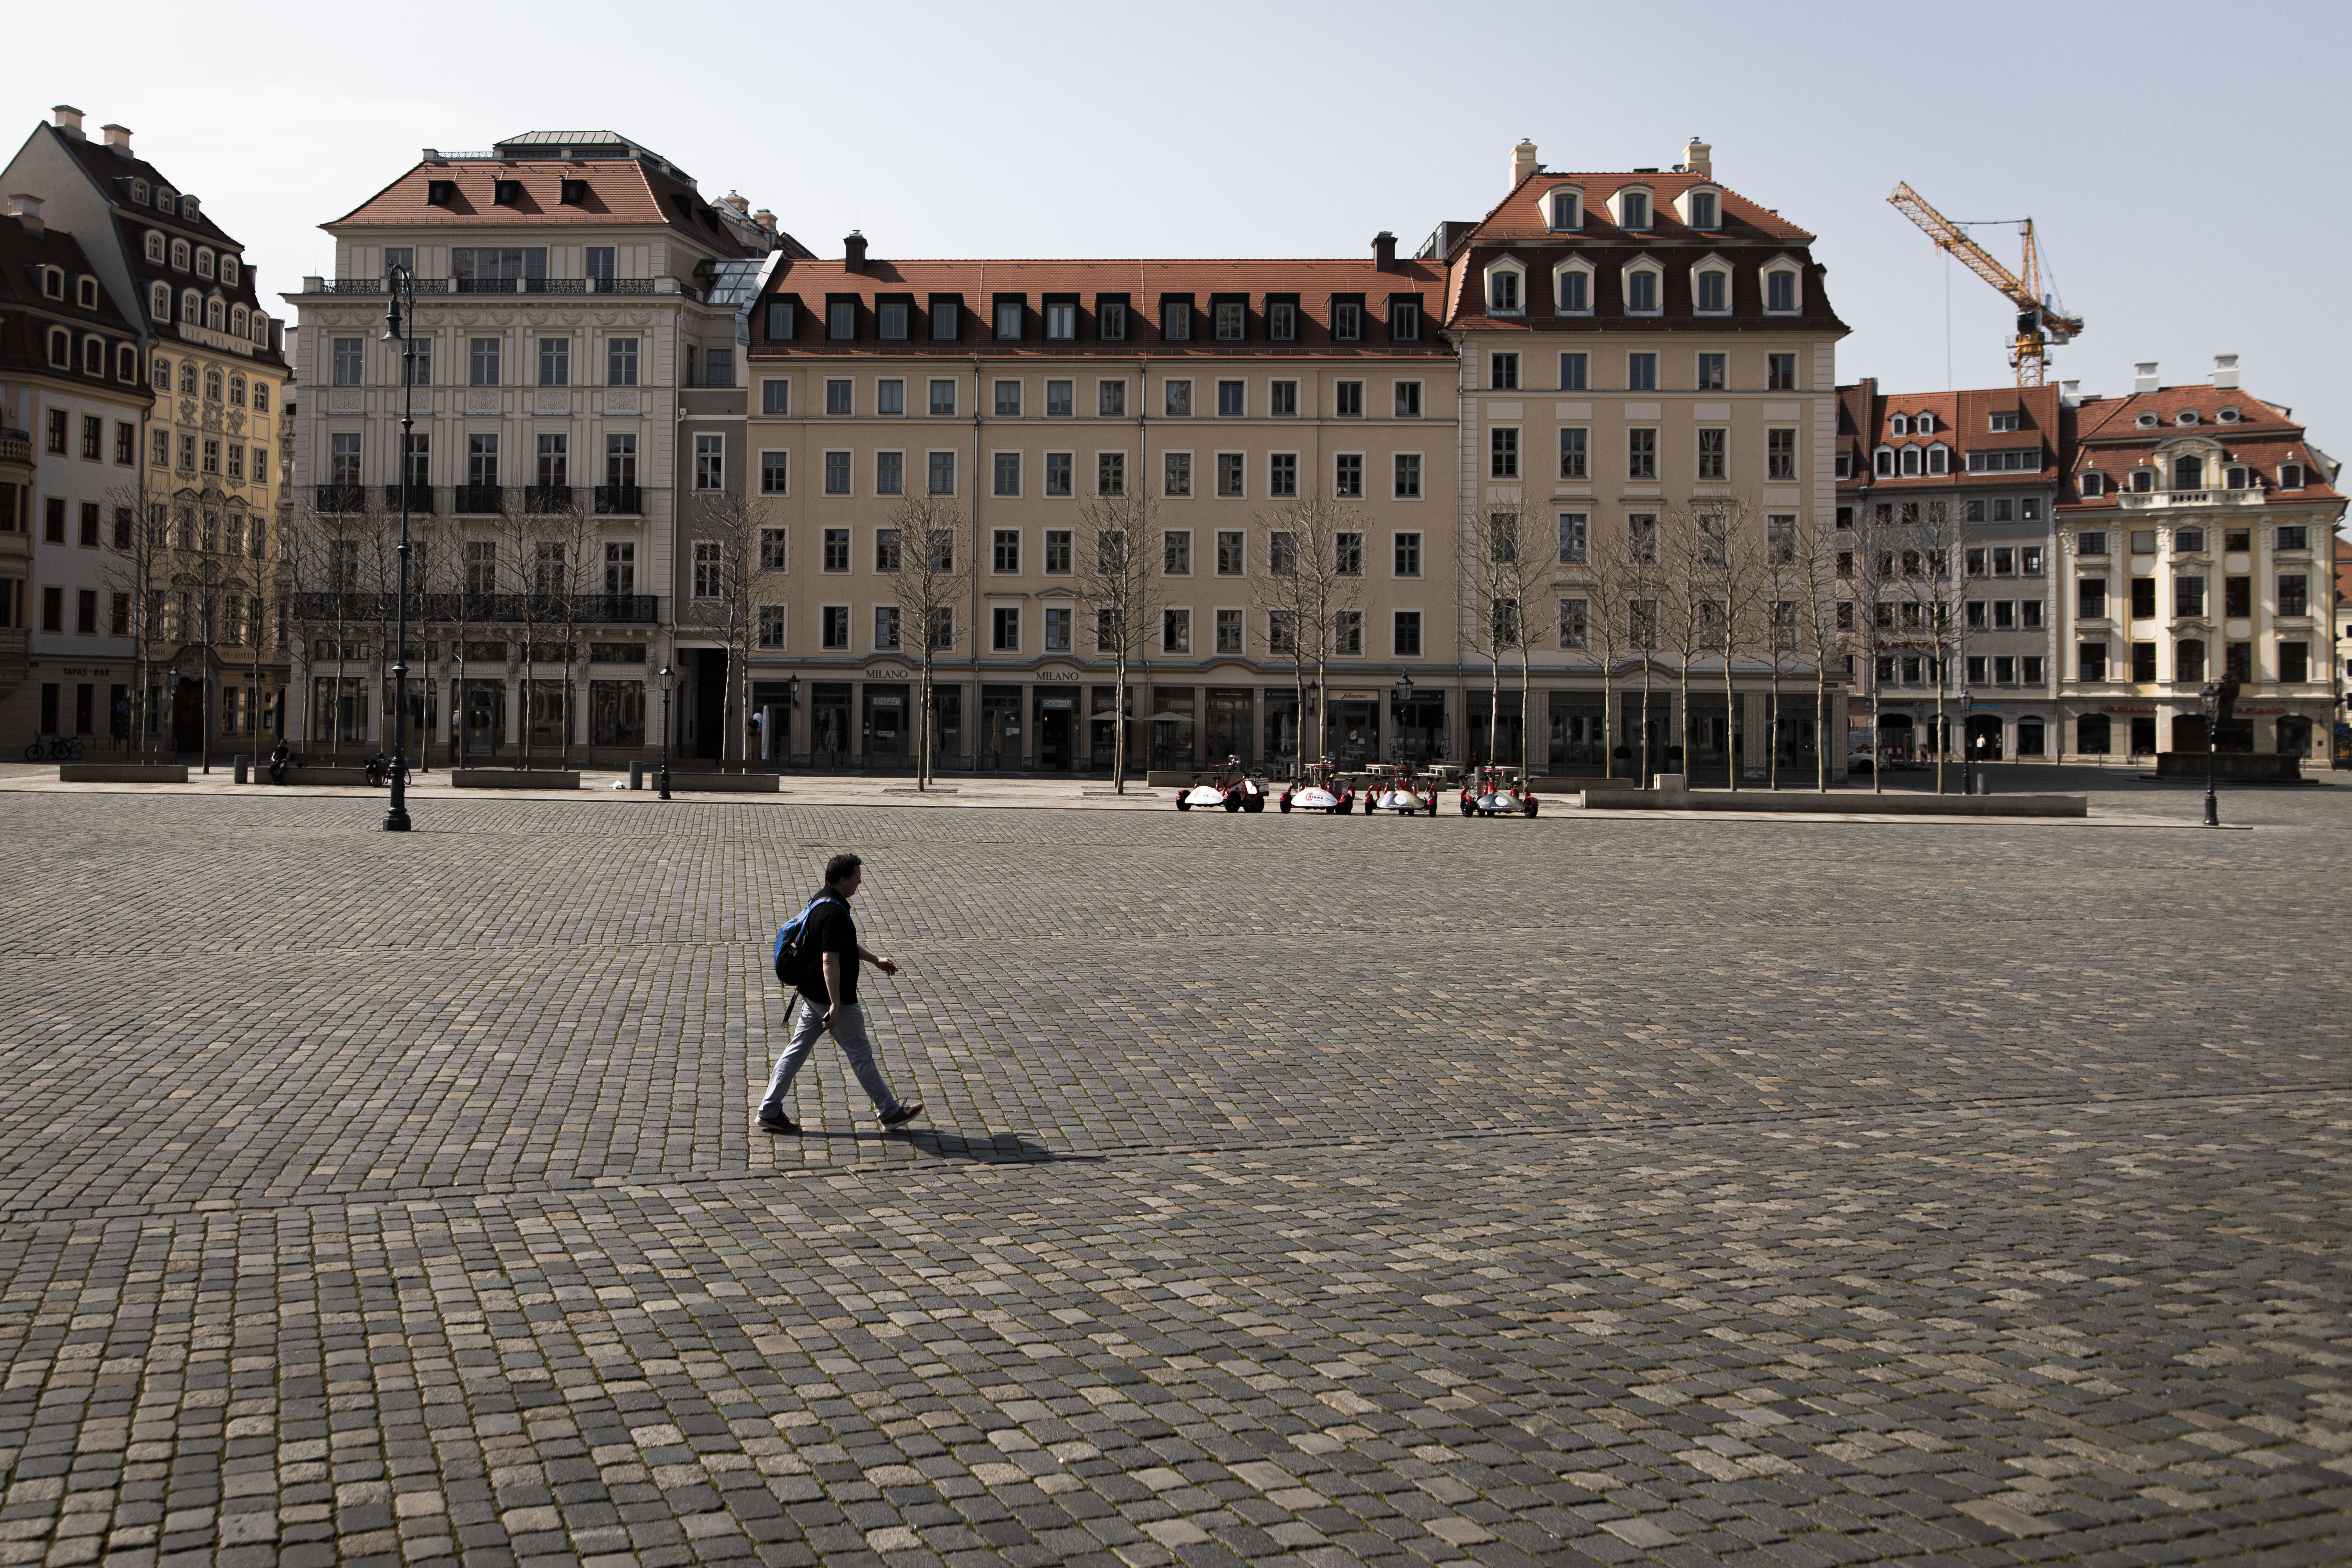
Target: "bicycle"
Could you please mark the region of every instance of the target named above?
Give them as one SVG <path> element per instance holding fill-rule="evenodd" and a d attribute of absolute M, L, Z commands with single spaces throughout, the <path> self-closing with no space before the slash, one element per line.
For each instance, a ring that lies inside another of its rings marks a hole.
<path fill-rule="evenodd" d="M 36 763 L 47 760 L 72 762 L 81 760 L 85 750 L 79 741 L 58 735 L 49 735 L 36 740 L 25 748 L 25 761 Z"/>

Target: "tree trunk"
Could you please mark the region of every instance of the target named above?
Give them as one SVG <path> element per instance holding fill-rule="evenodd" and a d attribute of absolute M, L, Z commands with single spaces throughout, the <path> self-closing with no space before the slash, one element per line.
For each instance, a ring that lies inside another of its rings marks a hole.
<path fill-rule="evenodd" d="M 1874 630 L 1868 642 L 1866 656 L 1870 661 L 1872 693 L 1869 710 L 1870 722 L 1869 738 L 1870 752 L 1873 762 L 1873 793 L 1884 793 L 1883 780 L 1885 768 L 1885 760 L 1878 744 L 1881 736 L 1880 719 L 1881 685 L 1875 671 L 1875 638 Z"/>
<path fill-rule="evenodd" d="M 1735 721 L 1737 698 L 1734 685 L 1730 630 L 1727 623 L 1724 661 L 1724 685 L 1727 700 L 1726 716 L 1726 741 L 1727 763 L 1727 788 L 1736 793 L 1739 787 L 1742 762 L 1737 739 L 1742 729 Z"/>
<path fill-rule="evenodd" d="M 1522 700 L 1519 770 L 1520 782 L 1523 789 L 1528 788 L 1532 779 L 1529 734 L 1531 728 L 1530 700 L 1531 695 L 1531 677 L 1529 650 L 1523 640 L 1521 647 L 1522 664 L 1521 697 Z"/>
<path fill-rule="evenodd" d="M 1114 729 L 1113 762 L 1114 767 L 1114 794 L 1124 795 L 1127 742 L 1127 658 L 1122 650 L 1115 661 L 1115 683 L 1113 718 Z"/>

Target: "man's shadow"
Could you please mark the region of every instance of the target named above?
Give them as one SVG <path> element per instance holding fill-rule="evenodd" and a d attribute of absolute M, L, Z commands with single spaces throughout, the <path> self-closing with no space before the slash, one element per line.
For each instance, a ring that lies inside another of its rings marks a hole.
<path fill-rule="evenodd" d="M 877 1133 L 853 1130 L 805 1133 L 803 1138 L 819 1138 L 829 1143 L 845 1142 L 856 1146 L 861 1153 L 904 1148 L 921 1157 L 983 1163 L 1104 1163 L 1104 1155 L 1061 1153 L 1011 1131 L 977 1136 L 933 1126 Z"/>

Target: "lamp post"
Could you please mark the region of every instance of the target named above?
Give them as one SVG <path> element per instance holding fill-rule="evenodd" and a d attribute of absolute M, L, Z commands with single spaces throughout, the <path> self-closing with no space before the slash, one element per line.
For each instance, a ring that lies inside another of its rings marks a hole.
<path fill-rule="evenodd" d="M 776 738 L 770 738 L 771 758 L 778 763 L 778 771 L 782 772 L 790 763 L 790 740 L 800 682 L 796 672 L 788 676 L 785 686 L 787 717 L 780 748 Z"/>
<path fill-rule="evenodd" d="M 666 663 L 658 673 L 663 694 L 662 747 L 658 784 L 659 798 L 666 801 L 672 799 L 669 758 L 670 732 L 670 703 L 674 675 L 672 668 Z"/>
<path fill-rule="evenodd" d="M 1322 761 L 1324 737 L 1321 731 L 1318 697 L 1319 682 L 1310 679 L 1306 687 L 1307 713 L 1315 715 L 1317 720 L 1318 742 L 1316 750 L 1316 761 Z M 1299 753 L 1302 770 L 1306 761 L 1305 736 L 1307 714 L 1301 714 Z"/>
<path fill-rule="evenodd" d="M 2207 761 L 2206 780 L 2202 825 L 2210 827 L 2220 826 L 2214 786 L 2214 754 L 2221 691 L 2220 685 L 2209 683 L 2203 688 L 2200 698 L 2204 716 Z"/>
<path fill-rule="evenodd" d="M 1404 708 L 1412 696 L 1413 686 L 1409 671 L 1402 672 L 1392 690 L 1392 754 L 1397 762 L 1404 762 Z"/>
<path fill-rule="evenodd" d="M 404 687 L 407 674 L 405 633 L 411 547 L 408 468 L 413 426 L 415 283 L 409 268 L 394 268 L 386 283 L 390 294 L 383 341 L 400 342 L 404 388 L 404 408 L 397 474 L 401 505 L 401 530 L 397 553 L 396 632 L 395 636 L 394 747 L 390 800 L 382 828 L 388 832 L 409 832 L 412 824 L 405 804 L 406 763 L 404 740 L 407 708 Z"/>

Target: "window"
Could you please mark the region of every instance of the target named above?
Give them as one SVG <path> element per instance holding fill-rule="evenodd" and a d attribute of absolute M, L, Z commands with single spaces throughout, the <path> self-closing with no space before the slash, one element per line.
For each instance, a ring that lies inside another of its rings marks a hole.
<path fill-rule="evenodd" d="M 2184 617 L 2202 616 L 2205 613 L 2207 580 L 2202 574 L 2178 575 L 2175 580 L 2175 616 Z"/>
<path fill-rule="evenodd" d="M 2175 679 L 2183 682 L 2202 682 L 2206 678 L 2207 646 L 2201 638 L 2180 639 L 2176 645 L 2175 662 Z"/>
<path fill-rule="evenodd" d="M 1581 512 L 1562 512 L 1558 515 L 1558 560 L 1559 563 L 1580 565 L 1587 563 L 1589 557 L 1589 514 Z"/>
<path fill-rule="evenodd" d="M 1335 457 L 1334 495 L 1343 499 L 1360 499 L 1363 493 L 1362 479 L 1363 458 L 1361 453 L 1341 453 Z"/>
<path fill-rule="evenodd" d="M 1360 578 L 1364 573 L 1364 534 L 1355 531 L 1341 531 L 1334 534 L 1335 554 L 1335 566 L 1338 575 Z"/>
<path fill-rule="evenodd" d="M 1700 427 L 1697 432 L 1697 479 L 1701 481 L 1722 481 L 1727 478 L 1727 430 L 1720 427 Z"/>
<path fill-rule="evenodd" d="M 1049 497 L 1067 497 L 1073 494 L 1074 454 L 1069 452 L 1049 452 L 1045 455 L 1045 493 Z"/>
<path fill-rule="evenodd" d="M 1073 571 L 1073 532 L 1068 530 L 1047 530 L 1045 535 L 1045 552 L 1044 570 L 1048 574 L 1066 575 Z"/>
<path fill-rule="evenodd" d="M 1269 384 L 1269 414 L 1275 416 L 1296 416 L 1298 412 L 1298 384 L 1294 380 L 1275 380 Z"/>
<path fill-rule="evenodd" d="M 1654 353 L 1629 353 L 1626 385 L 1629 391 L 1650 391 L 1657 388 L 1657 354 Z"/>
<path fill-rule="evenodd" d="M 1170 452 L 1163 454 L 1163 495 L 1173 498 L 1190 497 L 1192 493 L 1192 454 L 1188 452 Z"/>
<path fill-rule="evenodd" d="M 2103 681 L 2107 678 L 2107 647 L 2104 642 L 2084 642 L 2078 645 L 2078 679 L 2088 682 Z"/>
<path fill-rule="evenodd" d="M 1393 342 L 1418 342 L 1422 337 L 1422 310 L 1419 299 L 1391 297 L 1389 307 L 1388 326 L 1390 341 Z"/>
<path fill-rule="evenodd" d="M 1549 194 L 1549 225 L 1554 229 L 1573 229 L 1580 226 L 1580 195 L 1573 190 L 1557 189 Z"/>
<path fill-rule="evenodd" d="M 824 455 L 824 493 L 830 496 L 845 496 L 851 494 L 850 453 L 845 451 L 826 451 Z"/>
<path fill-rule="evenodd" d="M 876 606 L 874 615 L 873 647 L 878 651 L 895 650 L 900 647 L 900 612 L 897 605 Z"/>
<path fill-rule="evenodd" d="M 1066 417 L 1074 414 L 1073 382 L 1066 380 L 1048 380 L 1045 384 L 1046 404 L 1045 413 L 1048 417 Z"/>
<path fill-rule="evenodd" d="M 2146 619 L 2154 617 L 2157 613 L 2157 584 L 2154 576 L 2136 576 L 2131 581 L 2130 595 L 2132 619 Z"/>
<path fill-rule="evenodd" d="M 771 450 L 761 453 L 761 489 L 762 494 L 776 495 L 788 494 L 789 453 Z"/>
<path fill-rule="evenodd" d="M 2223 549 L 2230 552 L 2242 552 L 2251 550 L 2252 531 L 2248 529 L 2224 529 Z"/>
<path fill-rule="evenodd" d="M 1629 314 L 1656 314 L 1659 310 L 1659 274 L 1645 268 L 1628 271 L 1625 277 L 1625 309 Z"/>
<path fill-rule="evenodd" d="M 1165 416 L 1171 417 L 1189 417 L 1192 411 L 1192 383 L 1188 380 L 1171 380 L 1163 384 L 1163 405 Z"/>
<path fill-rule="evenodd" d="M 1016 574 L 1020 572 L 1021 533 L 1017 529 L 999 529 L 992 531 L 992 565 L 994 572 L 1001 574 Z"/>
<path fill-rule="evenodd" d="M 1048 341 L 1060 342 L 1075 341 L 1076 334 L 1077 306 L 1075 300 L 1055 300 L 1049 299 L 1044 308 L 1045 336 Z"/>
<path fill-rule="evenodd" d="M 796 301 L 772 299 L 767 307 L 766 319 L 766 337 L 771 342 L 789 342 L 796 337 L 797 322 Z"/>
<path fill-rule="evenodd" d="M 102 418 L 93 416 L 83 416 L 81 423 L 80 457 L 87 460 L 96 461 L 100 459 L 102 455 L 104 423 Z"/>
<path fill-rule="evenodd" d="M 1718 270 L 1705 270 L 1695 277 L 1696 312 L 1704 314 L 1723 314 L 1728 311 L 1728 278 L 1725 272 Z"/>
<path fill-rule="evenodd" d="M 933 416 L 953 416 L 956 412 L 957 382 L 950 378 L 934 378 L 929 384 L 929 412 Z"/>
<path fill-rule="evenodd" d="M 1654 480 L 1657 477 L 1657 430 L 1654 428 L 1635 428 L 1628 431 L 1628 479 L 1633 480 Z"/>
<path fill-rule="evenodd" d="M 877 451 L 875 489 L 877 495 L 899 495 L 904 493 L 904 453 L 895 450 Z"/>
<path fill-rule="evenodd" d="M 845 528 L 825 528 L 822 535 L 823 562 L 821 569 L 827 573 L 847 573 L 850 569 L 850 531 Z"/>
<path fill-rule="evenodd" d="M 232 444 L 226 448 L 227 470 L 226 477 L 234 483 L 242 483 L 245 476 L 244 453 L 246 448 L 239 445 Z"/>
<path fill-rule="evenodd" d="M 2309 645 L 2305 640 L 2282 641 L 2277 645 L 2278 665 L 2278 679 L 2283 682 L 2302 682 L 2310 679 Z"/>
<path fill-rule="evenodd" d="M 540 339 L 539 349 L 539 385 L 545 387 L 562 387 L 570 385 L 570 340 L 565 338 Z"/>
<path fill-rule="evenodd" d="M 1127 384 L 1123 380 L 1097 382 L 1097 417 L 1125 417 Z"/>
<path fill-rule="evenodd" d="M 1193 308 L 1190 298 L 1163 298 L 1161 308 L 1161 331 L 1163 339 L 1169 342 L 1189 342 L 1192 337 Z"/>
<path fill-rule="evenodd" d="M 849 379 L 827 379 L 825 385 L 825 412 L 828 416 L 848 416 L 854 413 L 854 399 L 853 384 Z"/>
<path fill-rule="evenodd" d="M 1163 575 L 1189 575 L 1192 571 L 1192 533 L 1188 531 L 1169 531 L 1163 532 Z"/>
<path fill-rule="evenodd" d="M 1125 494 L 1125 454 L 1121 452 L 1097 453 L 1097 494 L 1102 496 L 1119 496 Z"/>
<path fill-rule="evenodd" d="M 1792 269 L 1775 269 L 1766 273 L 1766 309 L 1768 312 L 1789 313 L 1798 309 L 1797 275 Z"/>
<path fill-rule="evenodd" d="M 757 646 L 763 648 L 779 649 L 785 647 L 785 606 L 779 605 L 762 605 L 758 607 Z"/>
<path fill-rule="evenodd" d="M 1285 299 L 1269 296 L 1265 305 L 1266 334 L 1269 341 L 1285 342 L 1297 341 L 1297 306 L 1295 299 Z"/>
<path fill-rule="evenodd" d="M 788 570 L 788 531 L 782 527 L 763 527 L 759 531 L 759 565 L 761 572 L 782 573 Z"/>
<path fill-rule="evenodd" d="M 1021 647 L 1020 633 L 1020 610 L 1018 606 L 1000 606 L 992 608 L 992 649 L 1002 652 L 1018 652 Z"/>
<path fill-rule="evenodd" d="M 713 347 L 705 352 L 702 384 L 706 388 L 730 389 L 734 387 L 734 350 Z"/>
<path fill-rule="evenodd" d="M 1489 385 L 1492 390 L 1517 390 L 1519 386 L 1519 355 L 1516 353 L 1496 352 L 1489 356 L 1490 377 Z"/>
<path fill-rule="evenodd" d="M 846 650 L 849 647 L 849 605 L 825 605 L 821 607 L 821 646 L 827 650 Z"/>
<path fill-rule="evenodd" d="M 1563 428 L 1559 433 L 1559 478 L 1565 479 L 1584 479 L 1589 478 L 1588 462 L 1589 432 L 1582 428 Z"/>
<path fill-rule="evenodd" d="M 1046 607 L 1044 612 L 1044 651 L 1067 653 L 1072 647 L 1072 610 L 1067 607 Z"/>
<path fill-rule="evenodd" d="M 1499 479 L 1514 479 L 1519 477 L 1518 448 L 1519 430 L 1509 427 L 1496 427 L 1490 430 L 1489 478 Z"/>
<path fill-rule="evenodd" d="M 1698 390 L 1724 390 L 1727 385 L 1726 366 L 1727 355 L 1719 353 L 1698 353 L 1696 363 L 1696 385 Z"/>
<path fill-rule="evenodd" d="M 725 438 L 724 435 L 698 435 L 695 438 L 695 489 L 698 491 L 713 491 L 724 489 L 724 457 Z"/>
<path fill-rule="evenodd" d="M 2303 574 L 2282 574 L 2277 578 L 2277 615 L 2282 617 L 2309 615 L 2308 577 Z"/>
<path fill-rule="evenodd" d="M 784 380 L 766 379 L 761 382 L 761 414 L 772 416 L 789 416 L 791 410 L 790 395 L 791 383 Z"/>
<path fill-rule="evenodd" d="M 721 541 L 704 540 L 694 542 L 692 578 L 692 597 L 700 600 L 717 599 L 723 595 L 723 556 Z"/>
<path fill-rule="evenodd" d="M 1293 453 L 1276 453 L 1269 456 L 1268 495 L 1276 498 L 1292 498 L 1297 495 L 1297 455 Z"/>
<path fill-rule="evenodd" d="M 1559 599 L 1559 647 L 1565 650 L 1580 650 L 1589 647 L 1589 601 L 1582 597 Z"/>
<path fill-rule="evenodd" d="M 1591 273 L 1580 266 L 1568 266 L 1560 268 L 1555 275 L 1556 313 L 1565 315 L 1590 315 L 1591 309 Z"/>
<path fill-rule="evenodd" d="M 1169 654 L 1189 654 L 1191 644 L 1191 613 L 1189 608 L 1169 607 L 1162 610 L 1161 652 Z"/>
<path fill-rule="evenodd" d="M 2081 532 L 2077 537 L 2077 553 L 2085 557 L 2105 557 L 2108 553 L 2106 534 L 2102 530 Z"/>
<path fill-rule="evenodd" d="M 1620 195 L 1621 227 L 1631 230 L 1647 229 L 1650 226 L 1650 198 L 1647 193 L 1628 191 Z"/>
<path fill-rule="evenodd" d="M 1336 383 L 1334 388 L 1334 414 L 1345 417 L 1360 417 L 1365 414 L 1364 384 L 1360 381 L 1346 380 Z"/>
<path fill-rule="evenodd" d="M 1022 410 L 1022 383 L 1017 380 L 997 380 L 993 385 L 994 413 L 997 417 L 1020 417 Z"/>
<path fill-rule="evenodd" d="M 1499 268 L 1488 274 L 1489 313 L 1496 315 L 1514 315 L 1520 312 L 1521 276 L 1516 269 Z"/>
<path fill-rule="evenodd" d="M 960 301 L 956 297 L 933 296 L 929 303 L 930 336 L 934 342 L 959 342 L 961 335 Z"/>
<path fill-rule="evenodd" d="M 1654 565 L 1657 562 L 1657 518 L 1655 514 L 1634 513 L 1627 517 L 1628 560 L 1636 563 Z"/>
<path fill-rule="evenodd" d="M 1780 391 L 1797 390 L 1797 355 L 1787 353 L 1777 353 L 1768 355 L 1768 390 Z"/>
<path fill-rule="evenodd" d="M 1356 609 L 1347 609 L 1334 612 L 1334 654 L 1345 656 L 1360 656 L 1363 652 L 1363 612 Z"/>
<path fill-rule="evenodd" d="M 1419 499 L 1422 495 L 1422 457 L 1418 454 L 1396 454 L 1393 458 L 1393 496 L 1397 499 Z"/>
<path fill-rule="evenodd" d="M 1775 428 L 1768 431 L 1768 462 L 1766 479 L 1788 481 L 1796 478 L 1796 447 L 1797 432 L 1790 428 Z"/>
<path fill-rule="evenodd" d="M 2234 679 L 2242 682 L 2251 682 L 2254 678 L 2251 642 L 2236 641 L 2225 644 L 2224 656 L 2224 679 Z"/>
<path fill-rule="evenodd" d="M 2276 531 L 2275 549 L 2280 552 L 2303 551 L 2308 549 L 2307 530 L 2304 525 L 2280 526 Z"/>
<path fill-rule="evenodd" d="M 1241 498 L 1244 493 L 1245 454 L 1235 452 L 1223 452 L 1215 455 L 1216 494 L 1221 498 Z"/>
<path fill-rule="evenodd" d="M 363 339 L 353 337 L 333 339 L 331 376 L 333 385 L 356 387 L 362 384 Z"/>
<path fill-rule="evenodd" d="M 2305 466 L 2300 463 L 2287 463 L 2282 465 L 2280 470 L 2279 488 L 2285 489 L 2295 489 L 2304 488 L 2305 481 Z"/>
<path fill-rule="evenodd" d="M 633 337 L 609 339 L 607 344 L 607 385 L 618 387 L 633 387 L 638 385 L 638 340 Z"/>
<path fill-rule="evenodd" d="M 993 453 L 992 472 L 992 494 L 1002 497 L 1018 497 L 1021 493 L 1021 454 L 1014 452 Z"/>
<path fill-rule="evenodd" d="M 951 451 L 936 451 L 929 454 L 929 494 L 947 496 L 955 494 L 955 474 L 956 454 Z"/>
<path fill-rule="evenodd" d="M 500 384 L 500 340 L 494 338 L 475 338 L 470 341 L 469 365 L 469 384 L 476 386 L 495 386 Z"/>
<path fill-rule="evenodd" d="M 1559 357 L 1559 388 L 1564 391 L 1589 389 L 1589 355 L 1585 353 L 1563 353 Z"/>

